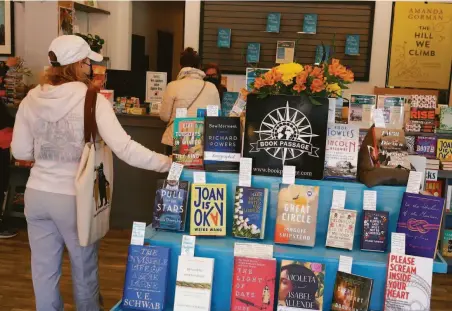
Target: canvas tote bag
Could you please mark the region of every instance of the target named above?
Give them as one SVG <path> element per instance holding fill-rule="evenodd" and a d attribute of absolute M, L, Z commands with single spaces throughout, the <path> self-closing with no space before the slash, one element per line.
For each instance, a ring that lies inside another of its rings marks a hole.
<path fill-rule="evenodd" d="M 85 144 L 75 181 L 76 191 L 77 223 L 79 242 L 81 246 L 87 246 L 99 240 L 105 236 L 109 229 L 109 222 L 113 189 L 113 159 L 111 150 L 102 140 L 96 141 L 97 131 L 96 116 L 96 108 L 97 92 L 93 89 L 88 89 L 85 100 L 84 117 L 84 134 Z"/>

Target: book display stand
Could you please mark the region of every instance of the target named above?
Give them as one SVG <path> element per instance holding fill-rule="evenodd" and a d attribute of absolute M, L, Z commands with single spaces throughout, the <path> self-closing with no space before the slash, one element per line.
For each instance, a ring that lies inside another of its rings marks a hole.
<path fill-rule="evenodd" d="M 264 240 L 248 240 L 233 238 L 232 233 L 233 209 L 235 189 L 238 184 L 238 173 L 212 173 L 206 172 L 206 183 L 227 184 L 227 237 L 196 237 L 195 256 L 214 258 L 215 262 L 213 284 L 211 310 L 216 311 L 226 311 L 230 310 L 231 299 L 235 242 L 246 242 L 274 244 L 274 257 L 278 263 L 278 270 L 282 260 L 293 260 L 305 262 L 318 262 L 326 265 L 324 301 L 323 310 L 330 310 L 335 279 L 338 268 L 340 255 L 353 257 L 353 264 L 352 273 L 358 275 L 373 279 L 374 283 L 372 293 L 370 310 L 383 310 L 384 295 L 389 247 L 386 253 L 360 251 L 361 220 L 363 212 L 363 190 L 369 189 L 361 183 L 330 181 L 321 181 L 297 179 L 296 184 L 320 186 L 315 247 L 307 247 L 275 244 L 273 240 L 276 220 L 276 212 L 279 188 L 281 177 L 252 176 L 252 187 L 268 188 L 269 192 L 266 223 Z M 333 190 L 346 190 L 346 196 L 345 209 L 350 209 L 358 211 L 353 251 L 325 247 L 329 215 L 331 207 Z M 156 246 L 171 247 L 169 275 L 166 296 L 166 310 L 173 310 L 174 296 L 178 259 L 181 249 L 182 234 L 188 234 L 190 226 L 186 225 L 185 232 L 156 231 L 149 226 L 146 230 L 145 243 Z M 395 232 L 401 203 L 405 187 L 385 186 L 380 186 L 372 188 L 377 192 L 377 211 L 389 211 L 389 225 L 388 240 L 391 236 L 390 232 Z M 438 252 L 433 267 L 433 273 L 447 273 L 447 264 Z M 180 180 L 193 182 L 193 170 L 184 169 Z M 121 311 L 120 302 L 110 311 Z"/>

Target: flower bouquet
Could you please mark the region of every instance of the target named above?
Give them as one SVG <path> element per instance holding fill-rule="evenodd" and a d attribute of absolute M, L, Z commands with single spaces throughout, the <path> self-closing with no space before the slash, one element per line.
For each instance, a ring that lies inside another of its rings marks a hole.
<path fill-rule="evenodd" d="M 342 97 L 342 89 L 348 89 L 347 85 L 354 81 L 354 76 L 353 72 L 342 65 L 338 59 L 332 59 L 331 64 L 325 63 L 315 66 L 307 65 L 303 66 L 297 63 L 282 64 L 273 68 L 269 71 L 265 73 L 261 73 L 257 70 L 255 81 L 251 83 L 251 94 L 256 94 L 260 98 L 272 95 L 305 95 L 309 97 L 312 103 L 317 105 L 321 104 L 314 97 Z"/>

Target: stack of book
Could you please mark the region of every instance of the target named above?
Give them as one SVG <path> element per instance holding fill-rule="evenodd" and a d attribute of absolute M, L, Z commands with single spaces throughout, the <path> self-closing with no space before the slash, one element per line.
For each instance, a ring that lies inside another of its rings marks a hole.
<path fill-rule="evenodd" d="M 440 168 L 440 161 L 437 159 L 427 159 L 426 164 L 426 169 L 431 170 L 439 170 Z M 449 163 L 452 164 L 452 162 Z"/>

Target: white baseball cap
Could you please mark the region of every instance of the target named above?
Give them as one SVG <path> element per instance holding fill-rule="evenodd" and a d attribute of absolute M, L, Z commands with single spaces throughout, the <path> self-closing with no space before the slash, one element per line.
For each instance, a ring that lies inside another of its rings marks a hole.
<path fill-rule="evenodd" d="M 64 35 L 56 38 L 52 41 L 49 48 L 49 52 L 53 52 L 56 56 L 57 60 L 55 61 L 48 60 L 52 66 L 62 66 L 72 64 L 85 59 L 88 58 L 94 61 L 99 62 L 103 60 L 103 56 L 99 53 L 93 52 L 87 42 L 82 38 L 78 36 L 72 35 Z"/>

